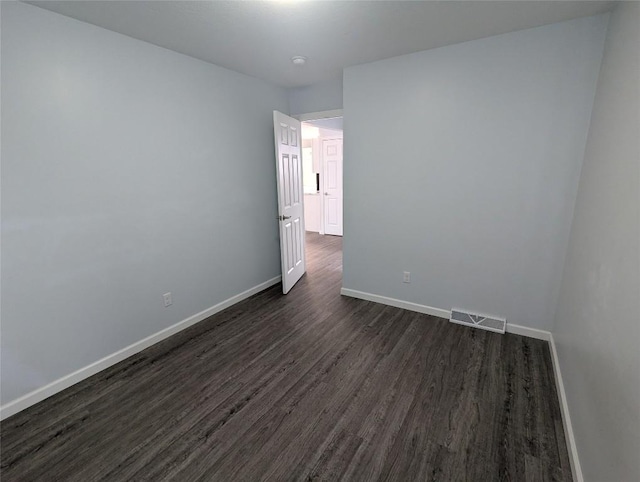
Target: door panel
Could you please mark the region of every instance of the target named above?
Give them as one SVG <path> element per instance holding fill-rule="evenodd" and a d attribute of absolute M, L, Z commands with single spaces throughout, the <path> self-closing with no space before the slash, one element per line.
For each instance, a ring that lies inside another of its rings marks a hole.
<path fill-rule="evenodd" d="M 289 145 L 293 147 L 297 147 L 298 145 L 298 135 L 299 127 L 289 125 Z"/>
<path fill-rule="evenodd" d="M 286 124 L 280 124 L 279 127 L 279 134 L 280 144 L 283 145 L 288 145 L 288 128 Z"/>
<path fill-rule="evenodd" d="M 285 208 L 291 208 L 291 190 L 290 161 L 290 156 L 287 154 L 282 154 L 283 178 L 283 187 L 282 191 L 284 196 L 282 207 Z"/>
<path fill-rule="evenodd" d="M 276 143 L 276 159 L 278 199 L 278 217 L 280 236 L 282 279 L 283 293 L 287 293 L 303 275 L 305 271 L 304 224 L 302 169 L 300 163 L 301 156 L 300 139 L 300 123 L 296 120 L 274 110 L 274 128 Z"/>
<path fill-rule="evenodd" d="M 302 175 L 300 167 L 299 156 L 293 155 L 292 158 L 292 194 L 293 204 L 297 204 L 301 203 L 302 187 L 301 185 L 302 181 Z"/>
<path fill-rule="evenodd" d="M 338 203 L 336 199 L 329 199 L 327 206 L 327 217 L 329 225 L 337 225 L 339 221 L 338 208 Z"/>
<path fill-rule="evenodd" d="M 294 242 L 293 244 L 294 248 L 294 257 L 293 259 L 294 263 L 293 267 L 294 269 L 302 263 L 302 251 L 301 247 L 304 242 L 304 235 L 303 231 L 301 227 L 303 223 L 300 218 L 294 220 L 293 224 Z"/>

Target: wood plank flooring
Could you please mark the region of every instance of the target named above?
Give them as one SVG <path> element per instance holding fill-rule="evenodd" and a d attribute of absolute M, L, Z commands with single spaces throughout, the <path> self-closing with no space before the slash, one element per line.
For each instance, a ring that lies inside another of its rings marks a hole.
<path fill-rule="evenodd" d="M 276 285 L 2 422 L 0 475 L 3 481 L 177 480 L 182 481 L 326 480 L 471 481 L 516 480 L 572 480 L 547 342 L 507 334 L 501 335 L 452 324 L 444 320 L 370 302 L 341 297 L 341 238 L 307 234 L 308 273 L 286 297 Z"/>

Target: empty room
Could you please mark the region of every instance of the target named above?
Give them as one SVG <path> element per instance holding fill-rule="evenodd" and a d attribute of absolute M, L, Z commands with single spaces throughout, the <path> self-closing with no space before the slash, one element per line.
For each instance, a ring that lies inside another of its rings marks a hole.
<path fill-rule="evenodd" d="M 320 0 L 171 1 L 0 1 L 0 480 L 5 481 L 292 481 L 640 481 L 640 3 L 607 1 L 344 1 Z"/>

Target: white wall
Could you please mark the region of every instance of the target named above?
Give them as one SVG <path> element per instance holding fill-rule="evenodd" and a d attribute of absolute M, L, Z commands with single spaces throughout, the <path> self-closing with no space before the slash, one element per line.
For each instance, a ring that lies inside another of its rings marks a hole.
<path fill-rule="evenodd" d="M 344 287 L 443 309 L 458 307 L 507 317 L 508 322 L 546 330 L 552 327 L 575 198 L 606 29 L 607 16 L 598 16 L 521 31 L 348 68 L 344 71 L 345 160 Z M 411 271 L 412 284 L 402 284 L 402 271 Z"/>
<path fill-rule="evenodd" d="M 325 81 L 310 86 L 287 89 L 288 102 L 290 115 L 294 115 L 340 109 L 342 109 L 343 103 L 343 78 L 338 78 Z"/>
<path fill-rule="evenodd" d="M 580 460 L 585 481 L 625 481 L 640 480 L 640 286 L 640 53 L 640 3 L 617 5 L 610 20 L 579 187 L 557 314 L 554 334 Z"/>
<path fill-rule="evenodd" d="M 272 109 L 287 111 L 286 90 L 188 57 L 22 3 L 2 2 L 2 330 L 1 351 L 3 404 L 219 302 L 280 274 L 273 144 Z M 164 309 L 161 294 L 172 291 L 174 306 Z"/>
<path fill-rule="evenodd" d="M 304 222 L 306 231 L 319 233 L 321 229 L 321 211 L 320 206 L 321 202 L 320 193 L 318 192 L 309 193 L 305 192 L 304 197 Z M 320 172 L 321 168 L 320 156 L 321 152 L 319 148 L 319 139 L 317 138 L 303 139 L 302 144 L 303 148 L 311 148 L 312 159 L 311 168 L 315 180 L 315 174 Z M 304 121 L 303 126 L 303 132 L 308 123 Z M 306 161 L 304 162 L 303 171 L 307 166 Z M 319 135 L 319 129 L 315 132 Z M 314 186 L 314 191 L 316 190 Z"/>
<path fill-rule="evenodd" d="M 305 231 L 320 233 L 321 227 L 321 193 L 304 193 L 304 201 Z"/>

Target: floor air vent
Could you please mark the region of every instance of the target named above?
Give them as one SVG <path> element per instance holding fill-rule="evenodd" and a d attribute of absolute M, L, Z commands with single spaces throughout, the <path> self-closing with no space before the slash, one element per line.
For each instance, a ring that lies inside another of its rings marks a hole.
<path fill-rule="evenodd" d="M 505 333 L 506 324 L 506 320 L 501 318 L 469 312 L 457 309 L 452 309 L 451 314 L 450 321 L 457 324 L 465 325 L 500 333 Z"/>

